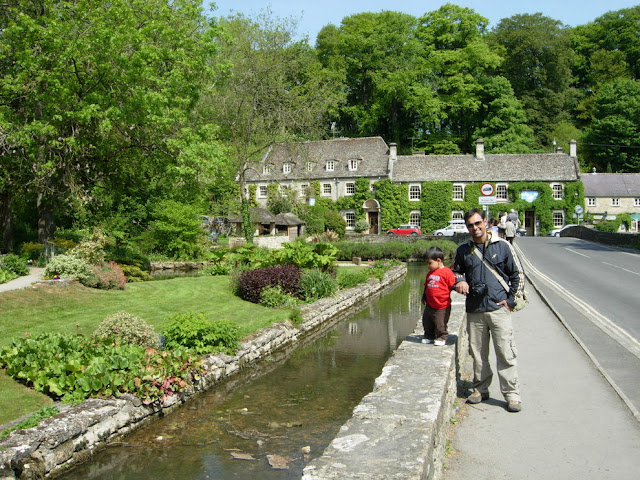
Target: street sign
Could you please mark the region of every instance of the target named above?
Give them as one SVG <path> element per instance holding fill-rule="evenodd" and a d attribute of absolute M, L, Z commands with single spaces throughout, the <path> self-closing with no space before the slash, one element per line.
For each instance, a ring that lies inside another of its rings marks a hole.
<path fill-rule="evenodd" d="M 497 204 L 497 196 L 480 196 L 478 199 L 479 205 L 490 205 Z"/>
<path fill-rule="evenodd" d="M 494 186 L 490 183 L 484 183 L 481 187 L 480 193 L 484 196 L 489 196 L 493 195 L 494 191 Z"/>
<path fill-rule="evenodd" d="M 582 214 L 584 209 L 583 208 L 581 205 L 576 205 L 574 209 L 575 213 L 579 215 Z"/>

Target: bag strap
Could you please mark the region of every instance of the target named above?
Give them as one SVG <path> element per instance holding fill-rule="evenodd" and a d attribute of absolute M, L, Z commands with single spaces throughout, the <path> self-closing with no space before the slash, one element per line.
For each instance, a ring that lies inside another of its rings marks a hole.
<path fill-rule="evenodd" d="M 479 252 L 477 248 L 475 248 L 474 251 L 475 253 L 481 260 L 485 266 L 496 278 L 507 292 L 508 293 L 510 292 L 510 288 L 506 282 L 496 271 L 484 258 Z"/>

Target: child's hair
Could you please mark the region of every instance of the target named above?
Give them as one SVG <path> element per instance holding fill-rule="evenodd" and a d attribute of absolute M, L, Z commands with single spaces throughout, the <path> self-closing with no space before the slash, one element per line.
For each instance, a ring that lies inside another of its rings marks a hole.
<path fill-rule="evenodd" d="M 427 260 L 444 260 L 444 254 L 442 250 L 438 247 L 437 246 L 433 246 L 428 249 L 425 256 Z"/>

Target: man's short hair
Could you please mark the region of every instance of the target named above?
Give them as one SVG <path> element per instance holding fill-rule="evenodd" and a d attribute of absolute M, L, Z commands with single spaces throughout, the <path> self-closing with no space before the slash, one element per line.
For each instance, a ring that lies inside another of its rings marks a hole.
<path fill-rule="evenodd" d="M 485 220 L 485 214 L 484 210 L 474 208 L 472 209 L 471 209 L 465 213 L 464 218 L 465 223 L 466 223 L 468 219 L 476 213 L 480 215 L 483 220 Z"/>
<path fill-rule="evenodd" d="M 431 260 L 444 260 L 444 254 L 442 250 L 440 248 L 436 246 L 431 246 L 433 247 L 428 248 L 425 255 L 426 259 Z"/>

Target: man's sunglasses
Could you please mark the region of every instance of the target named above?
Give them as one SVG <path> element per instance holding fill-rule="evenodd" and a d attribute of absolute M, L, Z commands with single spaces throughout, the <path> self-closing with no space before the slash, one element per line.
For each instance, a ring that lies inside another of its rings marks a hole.
<path fill-rule="evenodd" d="M 474 227 L 478 227 L 481 226 L 484 222 L 484 220 L 482 220 L 474 223 L 470 223 L 466 224 L 466 226 L 469 230 L 470 229 Z"/>

